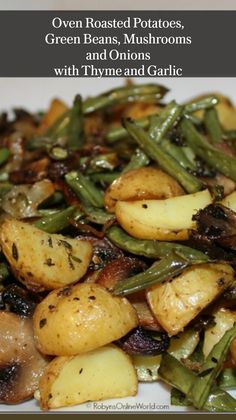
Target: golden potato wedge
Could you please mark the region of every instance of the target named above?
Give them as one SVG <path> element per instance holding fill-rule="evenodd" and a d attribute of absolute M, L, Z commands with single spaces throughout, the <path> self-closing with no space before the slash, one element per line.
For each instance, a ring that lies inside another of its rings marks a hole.
<path fill-rule="evenodd" d="M 38 349 L 43 353 L 51 355 L 62 356 L 69 356 L 90 351 L 116 340 L 127 334 L 130 330 L 137 326 L 138 322 L 137 315 L 135 310 L 126 298 L 114 297 L 102 286 L 95 284 L 85 284 L 83 283 L 52 291 L 36 308 L 33 320 L 35 338 Z"/>
<path fill-rule="evenodd" d="M 38 129 L 39 132 L 43 132 L 47 130 L 51 125 L 53 125 L 58 118 L 69 109 L 67 105 L 62 101 L 60 99 L 54 98 L 51 102 L 48 110 L 44 116 L 42 120 Z"/>
<path fill-rule="evenodd" d="M 42 409 L 50 409 L 79 404 L 89 401 L 95 401 L 113 398 L 132 396 L 136 395 L 137 391 L 137 376 L 131 360 L 128 355 L 119 348 L 114 345 L 109 345 L 82 355 L 77 355 L 73 357 L 57 357 L 50 363 L 40 381 L 39 387 L 40 397 L 40 404 Z"/>
<path fill-rule="evenodd" d="M 236 212 L 236 191 L 233 192 L 225 197 L 221 202 L 224 206 L 229 208 L 235 212 Z"/>
<path fill-rule="evenodd" d="M 224 264 L 203 264 L 199 265 L 195 265 L 187 269 L 177 277 L 168 282 L 154 286 L 147 291 L 147 299 L 151 309 L 161 326 L 167 331 L 170 336 L 177 334 L 208 305 L 221 294 L 223 290 L 229 286 L 232 282 L 234 277 L 234 271 L 231 266 Z"/>
<path fill-rule="evenodd" d="M 185 194 L 182 188 L 175 179 L 159 169 L 151 167 L 145 167 L 143 168 L 131 170 L 123 174 L 112 183 L 106 190 L 104 198 L 106 209 L 110 212 L 114 212 L 116 203 L 118 201 L 138 200 L 147 199 L 162 199 L 181 195 Z"/>
<path fill-rule="evenodd" d="M 68 238 L 62 235 L 54 234 L 49 234 L 29 224 L 13 219 L 8 219 L 1 225 L 0 240 L 2 251 L 10 264 L 13 272 L 18 280 L 25 284 L 27 288 L 37 292 L 44 290 L 49 290 L 61 287 L 78 281 L 86 272 L 92 256 L 92 246 L 89 241 Z"/>
<path fill-rule="evenodd" d="M 178 240 L 184 240 L 188 239 L 188 230 L 194 228 L 195 224 L 192 220 L 192 216 L 199 210 L 205 207 L 212 202 L 211 194 L 207 189 L 198 193 L 169 198 L 165 200 L 145 200 L 129 202 L 127 201 L 118 201 L 115 209 L 117 219 L 123 229 L 133 236 L 140 239 L 165 240 L 173 241 Z"/>
<path fill-rule="evenodd" d="M 137 102 L 127 105 L 123 115 L 124 118 L 128 118 L 137 119 L 146 117 L 155 114 L 159 114 L 162 108 L 160 105 L 146 102 Z"/>
<path fill-rule="evenodd" d="M 206 358 L 211 351 L 215 344 L 217 344 L 223 336 L 226 331 L 233 327 L 234 323 L 235 321 L 236 323 L 236 312 L 228 309 L 222 308 L 218 308 L 211 314 L 215 317 L 214 318 L 215 325 L 207 329 L 206 329 L 204 337 L 203 350 L 204 355 Z"/>

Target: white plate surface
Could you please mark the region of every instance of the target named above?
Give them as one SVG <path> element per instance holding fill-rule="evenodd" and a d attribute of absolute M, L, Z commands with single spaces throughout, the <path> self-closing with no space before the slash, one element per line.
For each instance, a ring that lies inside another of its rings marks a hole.
<path fill-rule="evenodd" d="M 73 78 L 69 79 L 45 78 L 0 78 L 0 111 L 5 110 L 9 110 L 16 107 L 24 107 L 35 112 L 48 106 L 50 100 L 54 97 L 58 97 L 64 100 L 69 104 L 71 103 L 75 94 L 80 93 L 84 97 L 97 94 L 113 87 L 122 85 L 123 79 L 104 78 L 102 79 L 77 79 Z M 141 412 L 145 411 L 152 412 L 164 411 L 164 412 L 189 410 L 190 408 L 171 406 L 169 388 L 161 383 L 155 383 L 151 384 L 140 384 L 138 395 L 134 397 L 125 398 L 93 403 L 89 403 L 58 410 L 58 411 L 77 412 L 81 411 L 112 412 Z M 136 83 L 155 82 L 166 85 L 170 90 L 167 97 L 168 100 L 175 99 L 179 102 L 188 100 L 197 95 L 205 93 L 219 92 L 229 96 L 236 103 L 236 78 L 188 78 L 174 79 L 169 78 L 153 79 L 134 79 Z M 10 412 L 39 411 L 38 405 L 36 401 L 32 400 L 22 404 L 12 406 L 0 405 L 0 411 Z M 234 394 L 236 398 L 236 391 Z"/>

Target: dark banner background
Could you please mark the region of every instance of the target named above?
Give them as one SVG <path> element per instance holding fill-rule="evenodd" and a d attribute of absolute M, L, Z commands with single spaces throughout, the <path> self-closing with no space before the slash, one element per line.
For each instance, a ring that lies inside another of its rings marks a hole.
<path fill-rule="evenodd" d="M 234 47 L 236 36 L 236 11 L 95 11 L 0 11 L 0 42 L 1 54 L 0 77 L 56 77 L 54 68 L 74 65 L 81 69 L 82 64 L 93 64 L 98 67 L 119 67 L 123 69 L 129 67 L 138 68 L 145 63 L 145 70 L 150 65 L 161 67 L 175 66 L 183 69 L 182 77 L 236 77 L 236 56 Z M 94 36 L 118 36 L 122 41 L 122 32 L 129 34 L 134 32 L 138 36 L 145 36 L 149 33 L 154 36 L 192 36 L 192 45 L 91 45 L 46 45 L 45 40 L 46 33 L 53 33 L 57 36 L 83 36 L 83 32 L 90 33 Z M 99 20 L 125 19 L 129 16 L 134 16 L 146 19 L 181 20 L 185 27 L 184 30 L 170 29 L 78 29 L 63 28 L 57 29 L 52 27 L 52 19 L 57 16 L 64 20 L 80 20 L 88 16 Z M 111 60 L 97 61 L 92 63 L 85 60 L 85 52 L 100 52 L 105 49 L 110 50 L 115 48 L 122 52 L 129 50 L 133 52 L 151 52 L 151 61 L 115 61 Z M 79 76 L 84 77 L 82 69 Z M 151 76 L 146 73 L 142 76 Z"/>

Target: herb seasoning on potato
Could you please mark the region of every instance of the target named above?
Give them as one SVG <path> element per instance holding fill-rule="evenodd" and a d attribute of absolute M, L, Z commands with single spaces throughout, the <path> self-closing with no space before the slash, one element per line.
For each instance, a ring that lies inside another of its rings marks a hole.
<path fill-rule="evenodd" d="M 71 108 L 56 98 L 45 113 L 36 115 L 18 109 L 11 120 L 5 113 L 0 122 L 0 197 L 1 217 L 0 240 L 1 251 L 0 272 L 0 323 L 2 333 L 0 339 L 1 403 L 14 404 L 35 397 L 43 411 L 95 401 L 139 395 L 139 382 L 166 382 L 170 388 L 171 402 L 176 405 L 187 404 L 204 411 L 236 412 L 236 401 L 227 390 L 236 388 L 236 285 L 235 280 L 236 252 L 236 109 L 227 97 L 217 94 L 198 97 L 185 104 L 165 100 L 166 88 L 157 84 L 130 84 L 85 100 L 77 94 Z"/>

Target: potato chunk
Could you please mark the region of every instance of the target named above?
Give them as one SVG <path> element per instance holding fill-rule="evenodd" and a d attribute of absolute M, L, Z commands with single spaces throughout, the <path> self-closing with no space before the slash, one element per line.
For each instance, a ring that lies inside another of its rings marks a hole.
<path fill-rule="evenodd" d="M 45 131 L 56 122 L 56 120 L 64 114 L 69 109 L 66 104 L 59 99 L 55 98 L 51 102 L 48 110 L 44 116 L 42 120 L 38 129 L 39 132 L 41 133 Z"/>
<path fill-rule="evenodd" d="M 203 264 L 196 265 L 186 269 L 182 274 L 168 282 L 154 286 L 147 291 L 147 299 L 152 311 L 163 328 L 167 331 L 170 336 L 177 334 L 208 305 L 217 297 L 233 282 L 234 272 L 230 265 L 223 264 Z"/>
<path fill-rule="evenodd" d="M 1 227 L 0 240 L 3 252 L 8 260 L 17 279 L 23 283 L 29 289 L 36 291 L 48 290 L 58 288 L 78 281 L 86 272 L 92 256 L 92 247 L 89 241 L 68 238 L 64 236 L 56 234 L 49 234 L 29 224 L 13 219 L 5 221 Z"/>
<path fill-rule="evenodd" d="M 184 240 L 188 239 L 188 229 L 194 228 L 194 223 L 192 220 L 192 216 L 199 210 L 205 207 L 212 202 L 211 194 L 207 189 L 198 193 L 169 198 L 164 200 L 160 200 L 124 201 L 118 201 L 116 205 L 116 217 L 121 226 L 131 235 L 139 239 L 166 240 Z"/>
<path fill-rule="evenodd" d="M 217 344 L 223 336 L 227 330 L 228 330 L 233 327 L 234 323 L 235 321 L 236 323 L 236 312 L 224 308 L 220 308 L 213 312 L 214 319 L 215 325 L 207 329 L 206 329 L 204 337 L 203 352 L 206 358 L 211 351 L 215 344 Z"/>
<path fill-rule="evenodd" d="M 86 352 L 100 347 L 118 339 L 125 335 L 138 324 L 137 314 L 135 310 L 126 298 L 114 297 L 105 289 L 101 286 L 96 284 L 86 284 L 82 283 L 77 285 L 53 291 L 37 306 L 33 317 L 35 338 L 38 349 L 43 353 L 51 355 L 62 356 L 68 356 Z"/>
<path fill-rule="evenodd" d="M 233 192 L 225 197 L 221 202 L 221 204 L 222 204 L 226 207 L 230 208 L 232 211 L 236 212 L 236 191 L 233 191 Z"/>
<path fill-rule="evenodd" d="M 88 401 L 95 401 L 113 398 L 124 397 L 136 395 L 137 391 L 137 376 L 133 365 L 128 355 L 119 348 L 113 345 L 109 345 L 82 355 L 77 355 L 73 357 L 57 357 L 50 363 L 41 379 L 39 387 L 41 409 L 47 409 L 56 408 L 78 404 Z"/>
<path fill-rule="evenodd" d="M 159 169 L 150 167 L 131 170 L 123 174 L 112 183 L 105 192 L 105 205 L 108 211 L 114 212 L 116 203 L 118 200 L 123 201 L 131 200 L 154 199 L 160 199 L 183 195 L 184 191 L 175 179 Z"/>

